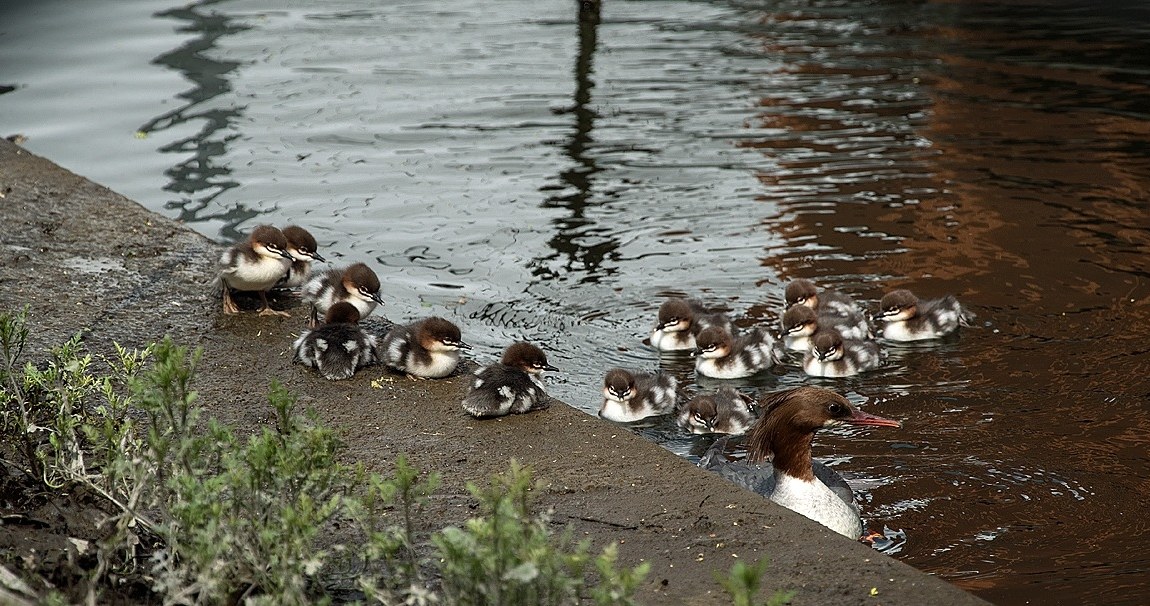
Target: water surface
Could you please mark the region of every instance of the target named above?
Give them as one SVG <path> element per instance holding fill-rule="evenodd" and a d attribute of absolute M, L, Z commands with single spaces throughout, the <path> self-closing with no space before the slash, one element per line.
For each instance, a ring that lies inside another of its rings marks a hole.
<path fill-rule="evenodd" d="M 232 241 L 260 222 L 305 224 L 337 262 L 367 260 L 384 276 L 387 317 L 401 321 L 436 313 L 458 322 L 483 363 L 516 338 L 539 342 L 563 371 L 548 379 L 554 394 L 593 415 L 603 371 L 617 365 L 656 369 L 661 359 L 642 343 L 661 300 L 671 294 L 691 295 L 730 310 L 742 326 L 776 324 L 787 279 L 807 276 L 872 304 L 889 288 L 909 287 L 925 297 L 955 293 L 979 316 L 977 326 L 941 343 L 890 348 L 887 367 L 854 379 L 823 382 L 875 413 L 904 420 L 904 430 L 826 431 L 815 446 L 858 486 L 871 527 L 907 533 L 894 556 L 999 603 L 1140 604 L 1150 599 L 1145 541 L 1150 436 L 1150 289 L 1145 260 L 1150 238 L 1147 191 L 1150 180 L 1150 9 L 1053 0 L 1002 2 L 607 1 L 599 23 L 579 22 L 572 2 L 274 2 L 58 1 L 0 3 L 0 83 L 16 89 L 0 96 L 0 134 L 24 133 L 27 147 L 222 241 Z M 665 422 L 635 429 L 686 456 L 699 443 Z M 812 383 L 793 367 L 742 383 L 748 391 Z M 683 379 L 687 395 L 716 383 L 697 383 L 687 362 L 661 361 Z"/>

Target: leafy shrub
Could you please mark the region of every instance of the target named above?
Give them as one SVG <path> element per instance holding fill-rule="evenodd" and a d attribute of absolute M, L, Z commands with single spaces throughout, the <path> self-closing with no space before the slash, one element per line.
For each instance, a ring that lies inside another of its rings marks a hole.
<path fill-rule="evenodd" d="M 44 367 L 17 366 L 27 337 L 26 313 L 0 313 L 0 434 L 22 454 L 26 478 L 49 487 L 84 486 L 103 498 L 110 512 L 102 524 L 106 534 L 97 541 L 97 565 L 88 572 L 84 601 L 96 604 L 112 582 L 130 575 L 151 579 L 153 590 L 165 604 L 306 604 L 331 602 L 324 588 L 339 557 L 359 561 L 358 586 L 368 600 L 385 604 L 572 604 L 588 598 L 598 604 L 634 604 L 632 596 L 649 566 L 618 570 L 614 545 L 593 558 L 588 541 L 575 543 L 569 530 L 557 536 L 550 532 L 550 512 L 531 513 L 531 472 L 513 460 L 509 472 L 495 477 L 487 488 L 469 487 L 484 514 L 459 528 L 445 528 L 430 539 L 440 557 L 436 562 L 421 558 L 416 519 L 440 478 L 433 474 L 424 478 L 402 458 L 397 460 L 390 479 L 337 463 L 339 442 L 333 431 L 320 425 L 314 412 L 297 413 L 293 396 L 273 382 L 269 396 L 275 424 L 245 439 L 214 420 L 203 420 L 192 384 L 200 354 L 165 340 L 141 350 L 117 349 L 112 359 L 96 359 L 83 352 L 79 335 L 54 349 Z M 334 520 L 355 520 L 366 540 L 319 551 L 316 539 Z M 55 591 L 42 599 L 57 602 L 63 597 Z M 441 594 L 431 590 L 439 579 Z"/>

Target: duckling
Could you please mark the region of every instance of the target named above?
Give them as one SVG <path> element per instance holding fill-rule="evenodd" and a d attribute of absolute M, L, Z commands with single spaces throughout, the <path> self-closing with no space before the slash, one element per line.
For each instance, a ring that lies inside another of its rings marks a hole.
<path fill-rule="evenodd" d="M 779 362 L 783 353 L 782 348 L 767 331 L 761 328 L 756 328 L 737 338 L 725 329 L 718 327 L 709 327 L 699 333 L 695 352 L 696 358 L 695 368 L 699 375 L 722 379 L 728 379 L 748 377 L 767 369 Z"/>
<path fill-rule="evenodd" d="M 736 435 L 745 433 L 752 425 L 756 418 L 751 406 L 750 399 L 733 388 L 724 387 L 712 394 L 695 396 L 681 408 L 677 417 L 677 424 L 682 428 L 694 434 L 727 434 Z"/>
<path fill-rule="evenodd" d="M 690 351 L 696 348 L 696 337 L 703 329 L 714 326 L 723 328 L 733 333 L 735 328 L 725 314 L 708 310 L 699 302 L 692 299 L 670 298 L 660 306 L 657 323 L 650 337 L 650 344 L 661 351 Z"/>
<path fill-rule="evenodd" d="M 939 338 L 955 332 L 961 327 L 970 327 L 975 315 L 968 311 L 951 294 L 942 298 L 929 300 L 919 300 L 910 290 L 898 289 L 888 293 L 881 299 L 876 319 L 884 323 L 881 333 L 883 338 L 895 341 L 913 341 Z"/>
<path fill-rule="evenodd" d="M 323 325 L 302 333 L 293 345 L 294 361 L 317 369 L 321 375 L 330 380 L 349 380 L 357 370 L 379 361 L 377 350 L 378 346 L 376 337 L 363 331 L 358 324 L 360 317 L 358 309 L 350 303 L 340 302 L 329 307 Z"/>
<path fill-rule="evenodd" d="M 603 418 L 617 422 L 633 422 L 648 417 L 669 413 L 674 409 L 677 401 L 677 380 L 672 376 L 659 372 L 652 373 L 636 372 L 618 368 L 606 372 L 603 390 L 604 400 L 598 414 Z"/>
<path fill-rule="evenodd" d="M 377 305 L 384 303 L 379 295 L 380 283 L 376 273 L 364 263 L 356 263 L 344 268 L 334 268 L 312 276 L 302 287 L 301 296 L 305 304 L 311 304 L 310 322 L 314 325 L 319 315 L 324 313 L 337 302 L 349 302 L 359 310 L 361 318 L 370 315 Z"/>
<path fill-rule="evenodd" d="M 878 368 L 882 362 L 881 351 L 878 344 L 872 340 L 848 340 L 832 329 L 818 331 L 811 339 L 811 346 L 803 361 L 803 369 L 809 376 L 828 377 L 841 377 L 852 376 L 861 372 Z"/>
<path fill-rule="evenodd" d="M 867 320 L 861 312 L 851 316 L 838 315 L 819 312 L 800 303 L 789 307 L 782 317 L 781 324 L 781 333 L 785 347 L 790 350 L 806 352 L 810 347 L 810 339 L 817 331 L 828 328 L 835 330 L 846 339 L 870 339 L 872 335 Z"/>
<path fill-rule="evenodd" d="M 547 408 L 548 397 L 540 380 L 543 371 L 558 371 L 555 367 L 549 364 L 543 351 L 536 346 L 523 342 L 513 344 L 506 349 L 500 361 L 476 372 L 476 377 L 462 403 L 464 410 L 478 419 L 524 413 Z"/>
<path fill-rule="evenodd" d="M 405 326 L 396 326 L 384 337 L 381 347 L 383 364 L 405 373 L 411 378 L 441 378 L 450 375 L 457 367 L 461 349 L 470 349 L 470 346 L 462 341 L 460 329 L 453 323 L 441 317 L 430 317 Z"/>
<path fill-rule="evenodd" d="M 287 241 L 286 249 L 292 260 L 287 276 L 278 283 L 277 287 L 283 289 L 297 288 L 303 285 L 310 276 L 311 272 L 311 265 L 312 261 L 326 262 L 325 258 L 317 252 L 317 242 L 310 232 L 303 228 L 295 225 L 286 226 L 282 231 Z"/>
<path fill-rule="evenodd" d="M 812 281 L 805 279 L 797 279 L 792 281 L 786 286 L 784 294 L 785 304 L 788 309 L 795 304 L 801 304 L 822 313 L 850 317 L 860 313 L 860 306 L 848 295 L 839 291 L 828 289 L 819 290 Z"/>
<path fill-rule="evenodd" d="M 224 252 L 219 261 L 219 273 L 213 285 L 217 291 L 222 291 L 223 309 L 224 314 L 235 314 L 240 312 L 231 295 L 231 290 L 258 292 L 261 300 L 260 316 L 271 315 L 290 316 L 287 312 L 272 310 L 267 299 L 267 293 L 281 279 L 286 276 L 291 264 L 291 258 L 287 251 L 287 240 L 279 229 L 269 225 L 259 225 L 250 234 L 248 241 L 237 244 Z"/>

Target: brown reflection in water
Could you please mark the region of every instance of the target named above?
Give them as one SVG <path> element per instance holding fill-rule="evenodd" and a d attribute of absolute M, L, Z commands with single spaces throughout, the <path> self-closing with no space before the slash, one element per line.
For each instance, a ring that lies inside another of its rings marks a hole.
<path fill-rule="evenodd" d="M 1010 28 L 949 26 L 920 28 L 920 40 L 900 41 L 904 54 L 880 48 L 857 70 L 846 57 L 851 44 L 816 55 L 797 41 L 764 40 L 772 57 L 784 56 L 779 88 L 760 102 L 762 138 L 747 143 L 777 162 L 777 171 L 759 175 L 765 200 L 780 210 L 766 221 L 788 244 L 766 252 L 762 262 L 786 278 L 806 275 L 874 302 L 887 289 L 902 285 L 928 296 L 955 292 L 978 313 L 984 326 L 966 331 L 953 343 L 891 354 L 898 368 L 851 382 L 849 388 L 880 400 L 883 415 L 906 419 L 910 455 L 829 436 L 822 448 L 857 456 L 855 462 L 896 480 L 871 491 L 871 520 L 907 530 L 910 543 L 898 557 L 999 603 L 1148 603 L 1145 502 L 1150 501 L 1150 191 L 1150 117 L 1130 107 L 1150 107 L 1150 84 L 1089 61 L 1114 49 L 1116 42 L 1081 36 L 1020 35 Z M 875 64 L 890 67 L 889 78 L 876 77 Z M 918 105 L 902 94 L 912 82 Z"/>

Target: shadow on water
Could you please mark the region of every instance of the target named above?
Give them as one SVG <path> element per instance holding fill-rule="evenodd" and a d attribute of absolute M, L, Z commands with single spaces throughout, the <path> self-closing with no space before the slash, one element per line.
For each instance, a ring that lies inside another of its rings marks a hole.
<path fill-rule="evenodd" d="M 167 202 L 164 208 L 177 211 L 176 219 L 186 222 L 222 220 L 221 236 L 238 241 L 244 237 L 236 227 L 260 215 L 260 211 L 238 203 L 224 212 L 205 213 L 221 195 L 241 184 L 231 178 L 231 171 L 223 160 L 229 143 L 240 135 L 235 132 L 235 125 L 243 113 L 244 107 L 212 105 L 214 101 L 223 97 L 232 90 L 229 78 L 233 77 L 242 63 L 213 59 L 208 52 L 216 46 L 220 39 L 250 29 L 224 14 L 212 11 L 211 7 L 225 0 L 205 0 L 182 7 L 155 13 L 154 17 L 184 22 L 177 31 L 191 33 L 196 36 L 172 51 L 156 57 L 153 62 L 180 74 L 196 86 L 176 96 L 186 104 L 150 120 L 138 129 L 145 134 L 199 124 L 199 131 L 161 147 L 161 153 L 190 156 L 164 172 L 170 181 L 165 190 L 181 195 L 181 199 Z"/>

